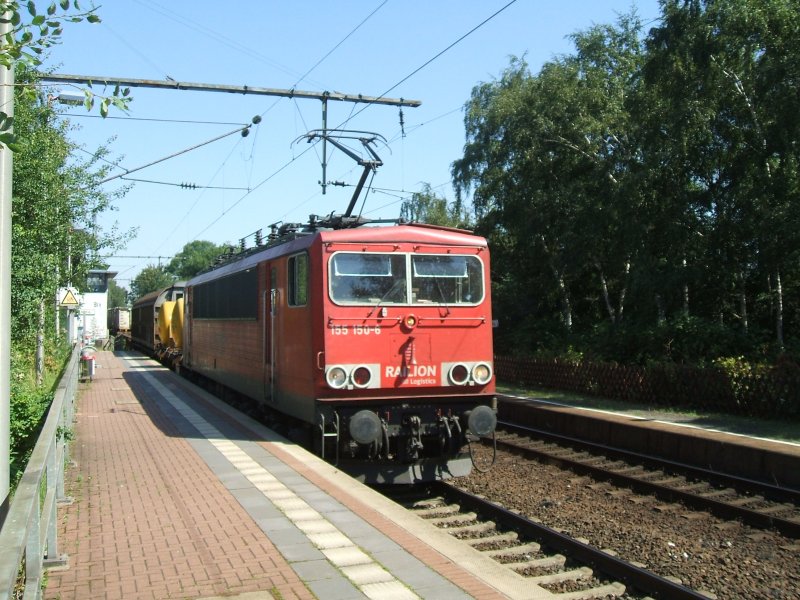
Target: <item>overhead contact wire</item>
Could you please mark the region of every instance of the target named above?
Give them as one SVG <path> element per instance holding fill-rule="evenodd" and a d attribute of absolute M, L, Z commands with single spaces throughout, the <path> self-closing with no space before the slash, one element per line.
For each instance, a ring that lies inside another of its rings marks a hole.
<path fill-rule="evenodd" d="M 483 21 L 464 34 L 441 51 L 382 93 L 378 98 L 384 98 L 389 93 L 450 50 L 500 14 L 512 5 L 518 0 L 512 0 L 502 7 Z M 371 106 L 374 103 L 367 103 L 367 104 L 341 124 L 340 128 L 347 124 L 347 122 Z"/>

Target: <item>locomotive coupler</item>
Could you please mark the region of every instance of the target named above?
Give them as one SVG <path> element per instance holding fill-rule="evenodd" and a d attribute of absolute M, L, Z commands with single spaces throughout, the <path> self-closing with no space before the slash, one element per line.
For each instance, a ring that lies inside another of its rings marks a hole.
<path fill-rule="evenodd" d="M 452 450 L 454 454 L 460 450 L 463 443 L 463 434 L 460 423 L 460 419 L 454 415 L 450 417 L 451 424 L 457 435 L 452 438 Z"/>
<path fill-rule="evenodd" d="M 407 417 L 404 424 L 409 428 L 410 432 L 407 444 L 407 458 L 411 460 L 417 460 L 419 457 L 419 453 L 423 448 L 424 446 L 421 439 L 421 420 L 419 416 L 413 415 L 414 416 Z"/>
<path fill-rule="evenodd" d="M 439 417 L 440 433 L 440 449 L 442 454 L 448 453 L 448 448 L 452 443 L 452 432 L 447 417 L 441 416 Z"/>
<path fill-rule="evenodd" d="M 381 426 L 384 446 L 383 447 L 385 450 L 385 457 L 389 459 L 390 452 L 388 423 L 385 419 L 381 419 Z"/>

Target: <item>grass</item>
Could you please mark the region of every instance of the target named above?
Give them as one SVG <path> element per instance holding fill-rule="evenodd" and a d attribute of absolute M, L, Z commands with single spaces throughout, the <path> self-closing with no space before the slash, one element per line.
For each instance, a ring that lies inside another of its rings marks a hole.
<path fill-rule="evenodd" d="M 760 419 L 725 414 L 664 407 L 655 407 L 647 405 L 542 388 L 514 386 L 498 382 L 497 392 L 527 397 L 572 406 L 634 415 L 642 418 L 680 423 L 732 433 L 796 443 L 800 443 L 800 422 L 795 421 Z"/>

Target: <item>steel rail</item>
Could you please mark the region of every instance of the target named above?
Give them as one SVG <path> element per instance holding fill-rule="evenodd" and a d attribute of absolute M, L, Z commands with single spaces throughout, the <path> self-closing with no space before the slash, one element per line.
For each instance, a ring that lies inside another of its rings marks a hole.
<path fill-rule="evenodd" d="M 795 504 L 800 504 L 800 489 L 786 487 L 718 471 L 695 466 L 654 456 L 622 449 L 561 434 L 557 434 L 540 429 L 503 421 L 497 421 L 499 425 L 535 434 L 541 439 L 578 446 L 594 452 L 598 452 L 624 460 L 635 460 L 659 468 L 679 469 L 682 473 L 707 480 L 712 480 L 717 484 L 744 489 L 761 494 L 775 501 L 791 502 Z"/>
<path fill-rule="evenodd" d="M 744 507 L 652 482 L 587 463 L 579 459 L 558 456 L 544 450 L 522 446 L 499 438 L 496 444 L 511 451 L 537 457 L 559 465 L 568 467 L 575 472 L 610 481 L 616 485 L 628 487 L 640 493 L 650 493 L 665 501 L 672 502 L 679 501 L 694 509 L 706 510 L 724 519 L 741 519 L 745 524 L 764 529 L 773 528 L 787 537 L 800 538 L 800 522 L 781 518 Z M 506 430 L 514 430 L 571 446 L 575 449 L 585 449 L 608 456 L 644 463 L 648 466 L 678 472 L 729 486 L 742 488 L 752 485 L 755 489 L 780 494 L 784 500 L 787 493 L 791 499 L 798 497 L 796 491 L 719 473 L 614 448 L 504 422 L 499 422 Z"/>
<path fill-rule="evenodd" d="M 541 542 L 554 549 L 595 567 L 605 575 L 618 579 L 630 587 L 658 598 L 681 600 L 707 600 L 707 596 L 649 571 L 631 564 L 608 553 L 570 537 L 504 508 L 490 501 L 475 496 L 450 484 L 439 481 L 431 485 L 431 491 L 461 506 L 462 510 L 472 511 L 487 517 L 525 536 Z"/>

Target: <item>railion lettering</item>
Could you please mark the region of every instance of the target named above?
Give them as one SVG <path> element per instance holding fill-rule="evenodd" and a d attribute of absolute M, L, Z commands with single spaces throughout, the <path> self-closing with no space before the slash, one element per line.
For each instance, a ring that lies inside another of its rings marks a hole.
<path fill-rule="evenodd" d="M 409 365 L 395 366 L 387 365 L 385 369 L 385 377 L 390 378 L 394 378 L 399 377 L 403 378 L 422 377 L 437 377 L 437 366 L 433 365 Z"/>

